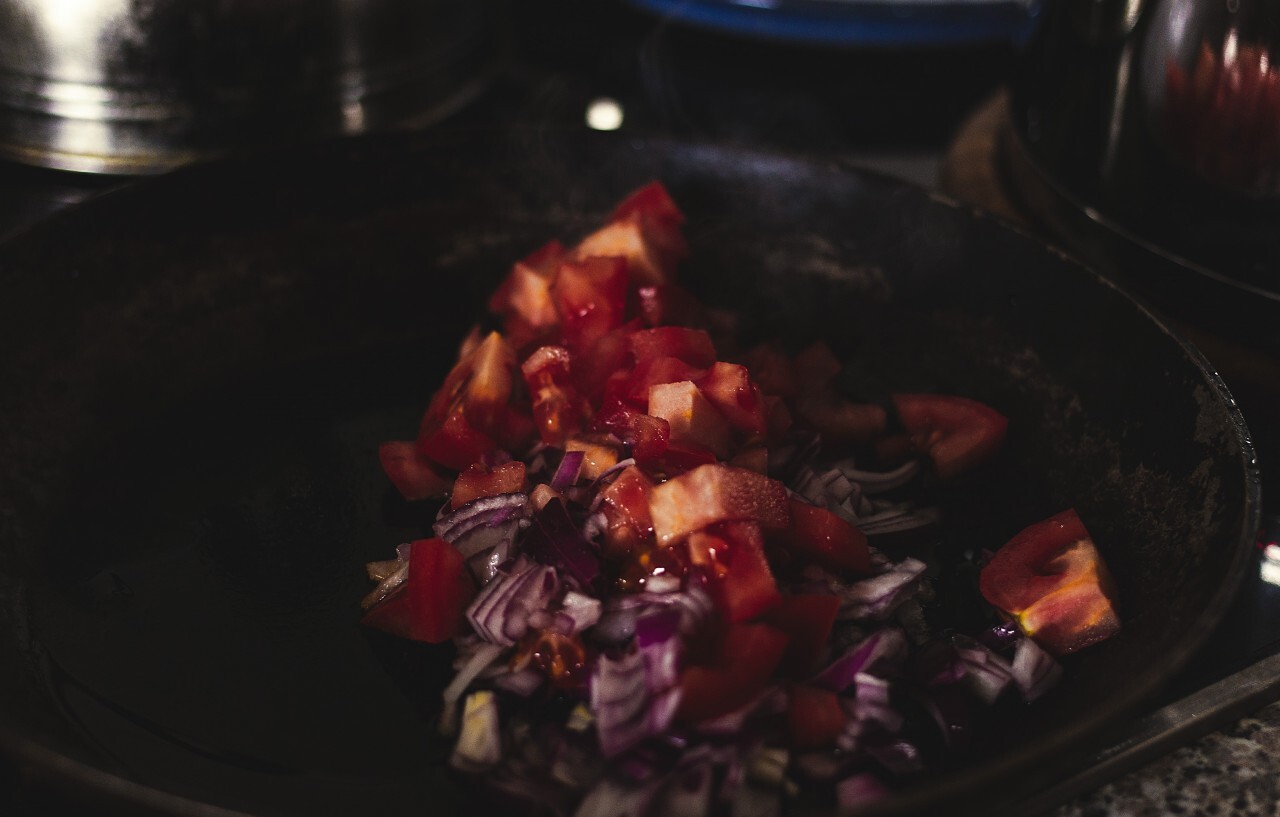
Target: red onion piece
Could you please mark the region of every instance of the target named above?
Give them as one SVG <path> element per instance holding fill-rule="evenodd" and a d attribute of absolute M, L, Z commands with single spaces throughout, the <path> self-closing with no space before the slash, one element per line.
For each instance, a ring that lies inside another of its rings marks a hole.
<path fill-rule="evenodd" d="M 557 492 L 562 492 L 577 483 L 580 473 L 585 457 L 585 451 L 569 451 L 564 454 L 558 467 L 550 482 L 550 487 Z"/>
<path fill-rule="evenodd" d="M 1054 687 L 1062 677 L 1062 666 L 1032 639 L 1025 637 L 1017 645 L 1011 667 L 1012 676 L 1024 699 L 1029 702 L 1037 699 Z"/>

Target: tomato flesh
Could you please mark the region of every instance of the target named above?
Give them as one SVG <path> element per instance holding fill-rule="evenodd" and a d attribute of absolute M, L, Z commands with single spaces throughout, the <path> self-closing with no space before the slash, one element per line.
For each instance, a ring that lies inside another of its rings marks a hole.
<path fill-rule="evenodd" d="M 696 722 L 713 718 L 729 713 L 747 704 L 763 691 L 786 650 L 788 639 L 786 634 L 766 624 L 751 623 L 730 625 L 726 629 L 715 658 L 709 666 L 687 666 L 680 674 L 679 686 L 682 693 L 675 718 L 685 722 Z"/>
<path fill-rule="evenodd" d="M 764 550 L 764 540 L 759 526 L 753 523 L 735 522 L 715 526 L 711 531 L 694 533 L 691 537 L 691 548 L 715 553 L 715 561 L 719 563 L 718 574 L 710 579 L 708 589 L 725 621 L 734 624 L 750 620 L 781 603 L 782 599 Z"/>
<path fill-rule="evenodd" d="M 1106 565 L 1076 512 L 1071 509 L 1024 529 L 998 551 L 980 572 L 979 589 L 989 603 L 1015 618 L 1025 633 L 1054 653 L 1060 655 L 1073 652 L 1114 635 L 1121 625 L 1111 602 L 1113 583 Z"/>
<path fill-rule="evenodd" d="M 788 729 L 792 747 L 796 749 L 817 749 L 832 746 L 844 730 L 847 719 L 837 694 L 829 690 L 798 684 L 790 689 L 787 717 Z"/>
<path fill-rule="evenodd" d="M 462 505 L 479 498 L 501 494 L 518 492 L 524 489 L 526 466 L 522 461 L 513 461 L 489 468 L 481 463 L 474 463 L 456 477 L 450 501 L 451 507 L 456 509 Z"/>
<path fill-rule="evenodd" d="M 969 470 L 993 457 L 1002 444 L 1008 424 L 1007 418 L 980 402 L 957 396 L 927 394 L 895 394 L 892 398 L 899 417 L 917 450 L 926 453 L 932 461 L 935 473 L 941 478 L 948 479 Z"/>
<path fill-rule="evenodd" d="M 792 552 L 829 570 L 837 572 L 867 572 L 870 568 L 870 553 L 865 534 L 832 512 L 791 497 L 789 501 L 792 524 L 783 538 Z"/>
<path fill-rule="evenodd" d="M 449 488 L 450 480 L 434 468 L 431 461 L 420 452 L 413 441 L 388 441 L 379 445 L 379 458 L 381 466 L 391 482 L 407 501 L 418 501 L 444 493 Z"/>
<path fill-rule="evenodd" d="M 812 676 L 822 659 L 826 644 L 839 612 L 840 600 L 837 596 L 826 594 L 799 594 L 785 598 L 762 616 L 762 621 L 776 627 L 786 633 L 790 639 L 787 650 L 780 663 L 780 670 L 785 677 L 803 679 Z"/>
<path fill-rule="evenodd" d="M 766 529 L 783 529 L 791 523 L 786 486 L 756 472 L 716 463 L 700 466 L 656 486 L 651 493 L 650 509 L 659 546 L 668 546 L 697 531 L 716 523 L 730 521 L 757 521 Z"/>
<path fill-rule="evenodd" d="M 475 587 L 462 555 L 456 548 L 439 538 L 412 541 L 410 547 L 408 576 L 400 590 L 368 611 L 362 620 L 363 624 L 409 639 L 431 643 L 441 643 L 455 637 L 467 624 L 464 612 L 475 594 Z"/>

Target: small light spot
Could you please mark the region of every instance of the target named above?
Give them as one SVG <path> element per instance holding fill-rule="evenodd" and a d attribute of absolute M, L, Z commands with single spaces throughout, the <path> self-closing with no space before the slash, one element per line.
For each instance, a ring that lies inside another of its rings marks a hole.
<path fill-rule="evenodd" d="M 624 115 L 623 109 L 617 101 L 603 96 L 589 103 L 586 113 L 586 124 L 592 129 L 602 131 L 611 131 L 619 129 L 623 123 Z"/>

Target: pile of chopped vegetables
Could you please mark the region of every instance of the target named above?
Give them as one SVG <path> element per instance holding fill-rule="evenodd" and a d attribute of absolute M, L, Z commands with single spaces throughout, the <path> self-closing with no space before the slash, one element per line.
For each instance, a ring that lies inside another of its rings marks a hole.
<path fill-rule="evenodd" d="M 675 281 L 685 249 L 682 212 L 656 181 L 625 198 L 603 227 L 569 248 L 554 241 L 515 264 L 488 304 L 501 331 L 473 332 L 424 415 L 416 440 L 386 442 L 378 452 L 390 481 L 411 503 L 446 496 L 432 537 L 400 545 L 393 559 L 368 565 L 377 586 L 364 601 L 365 624 L 412 640 L 456 645 L 455 679 L 445 688 L 440 728 L 456 738 L 450 764 L 498 789 L 573 815 L 768 815 L 799 790 L 847 808 L 873 800 L 924 767 L 928 754 L 906 722 L 922 713 L 944 748 L 958 731 L 956 699 L 987 705 L 1011 696 L 1030 701 L 1047 692 L 1062 672 L 1054 656 L 1081 649 L 1117 632 L 1106 567 L 1075 511 L 1068 510 L 1019 534 L 984 563 L 978 586 L 993 612 L 990 628 L 972 636 L 933 634 L 920 618 L 921 601 L 929 597 L 930 567 L 913 556 L 888 557 L 877 540 L 939 525 L 939 513 L 905 498 L 921 478 L 944 483 L 983 467 L 1000 449 L 1008 421 L 987 405 L 959 396 L 897 393 L 886 405 L 853 403 L 834 386 L 842 363 L 820 342 L 792 354 L 770 343 L 742 350 L 709 332 L 714 316 Z"/>

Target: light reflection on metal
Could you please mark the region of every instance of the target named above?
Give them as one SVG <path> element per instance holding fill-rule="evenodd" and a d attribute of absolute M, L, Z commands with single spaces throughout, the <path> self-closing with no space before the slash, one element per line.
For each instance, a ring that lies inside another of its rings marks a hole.
<path fill-rule="evenodd" d="M 1261 579 L 1270 584 L 1280 586 L 1280 545 L 1268 544 L 1264 551 L 1260 571 Z"/>
<path fill-rule="evenodd" d="M 586 113 L 586 123 L 590 128 L 600 131 L 612 131 L 617 130 L 622 126 L 624 119 L 624 110 L 616 100 L 606 97 L 601 97 L 589 102 Z"/>

